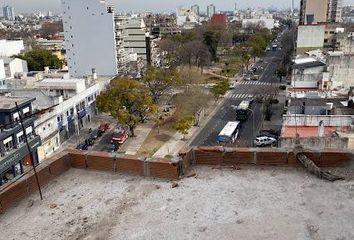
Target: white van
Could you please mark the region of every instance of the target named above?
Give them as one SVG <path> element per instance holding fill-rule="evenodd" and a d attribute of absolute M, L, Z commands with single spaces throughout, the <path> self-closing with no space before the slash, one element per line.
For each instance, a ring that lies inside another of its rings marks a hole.
<path fill-rule="evenodd" d="M 256 139 L 254 141 L 255 146 L 259 147 L 268 146 L 273 144 L 276 143 L 277 140 L 275 138 L 264 136 L 259 136 L 261 137 L 256 137 Z"/>

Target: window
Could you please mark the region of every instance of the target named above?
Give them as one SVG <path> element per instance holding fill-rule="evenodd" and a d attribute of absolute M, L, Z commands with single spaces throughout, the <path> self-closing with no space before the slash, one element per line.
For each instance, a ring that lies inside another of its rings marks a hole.
<path fill-rule="evenodd" d="M 14 121 L 18 121 L 19 119 L 19 114 L 17 112 L 13 114 L 13 117 Z"/>
<path fill-rule="evenodd" d="M 27 107 L 22 110 L 23 114 L 25 114 L 29 112 L 30 111 L 29 107 Z"/>
<path fill-rule="evenodd" d="M 19 144 L 21 144 L 25 142 L 24 136 L 22 131 L 16 134 L 18 141 Z"/>
<path fill-rule="evenodd" d="M 13 140 L 11 136 L 7 138 L 3 141 L 3 142 L 6 153 L 7 152 L 11 151 L 13 148 Z"/>

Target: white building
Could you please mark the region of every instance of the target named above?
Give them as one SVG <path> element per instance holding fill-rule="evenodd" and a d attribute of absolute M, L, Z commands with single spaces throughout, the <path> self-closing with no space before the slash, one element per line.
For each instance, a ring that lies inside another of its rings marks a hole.
<path fill-rule="evenodd" d="M 10 6 L 6 6 L 4 7 L 3 8 L 3 15 L 5 19 L 6 20 L 10 21 L 14 21 L 15 19 L 15 17 L 14 8 Z"/>
<path fill-rule="evenodd" d="M 146 38 L 148 35 L 144 21 L 142 18 L 131 18 L 127 20 L 127 23 L 125 28 L 126 32 L 126 36 L 124 39 L 125 44 L 126 42 L 125 49 L 126 51 L 131 54 L 137 54 L 137 56 L 145 61 L 147 58 L 147 49 Z"/>
<path fill-rule="evenodd" d="M 91 74 L 92 69 L 96 69 L 98 75 L 112 76 L 117 74 L 117 58 L 115 37 L 114 16 L 112 8 L 107 6 L 106 2 L 103 0 L 62 0 L 65 41 L 66 52 L 70 75 L 74 77 L 81 77 Z"/>
<path fill-rule="evenodd" d="M 14 55 L 20 54 L 25 49 L 24 46 L 23 40 L 0 40 L 0 57 L 10 57 Z"/>
<path fill-rule="evenodd" d="M 91 122 L 92 118 L 97 114 L 96 105 L 96 98 L 110 80 L 109 78 L 89 83 L 89 81 L 84 79 L 56 78 L 47 78 L 36 82 L 31 88 L 10 89 L 6 90 L 13 96 L 29 96 L 37 98 L 33 103 L 33 108 L 39 110 L 35 122 L 36 132 L 41 138 L 42 145 L 38 149 L 38 155 L 40 161 L 48 157 L 56 150 L 70 137 L 79 135 L 81 129 Z"/>
<path fill-rule="evenodd" d="M 321 82 L 322 82 L 324 75 L 327 75 L 324 72 L 326 65 L 325 63 L 316 59 L 312 57 L 306 57 L 300 58 L 295 60 L 293 64 L 293 72 L 291 82 L 291 88 L 294 90 L 310 91 L 311 90 L 318 90 Z"/>
<path fill-rule="evenodd" d="M 251 25 L 259 25 L 270 30 L 272 30 L 275 26 L 275 20 L 273 18 L 261 17 L 259 18 L 248 18 L 242 19 L 242 27 L 245 28 L 246 28 Z"/>
<path fill-rule="evenodd" d="M 216 12 L 215 7 L 215 5 L 213 4 L 211 4 L 207 6 L 207 17 L 211 18 Z"/>
<path fill-rule="evenodd" d="M 191 11 L 193 12 L 198 16 L 200 16 L 200 10 L 199 5 L 195 4 L 196 5 L 191 6 Z"/>
<path fill-rule="evenodd" d="M 302 26 L 298 26 L 297 43 L 297 52 L 300 53 L 319 48 L 322 49 L 324 45 L 325 33 L 325 25 L 300 25 Z"/>
<path fill-rule="evenodd" d="M 199 16 L 193 10 L 185 8 L 178 8 L 176 14 L 177 22 L 177 26 L 187 28 L 192 28 L 197 24 L 199 23 Z"/>

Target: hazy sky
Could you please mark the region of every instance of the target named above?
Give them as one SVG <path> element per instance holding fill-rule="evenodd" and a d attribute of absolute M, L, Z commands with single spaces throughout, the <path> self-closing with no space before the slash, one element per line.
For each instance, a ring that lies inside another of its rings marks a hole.
<path fill-rule="evenodd" d="M 236 2 L 240 8 L 255 7 L 264 7 L 275 6 L 281 8 L 290 7 L 291 0 L 240 0 L 233 1 L 231 0 L 105 0 L 109 3 L 115 6 L 117 11 L 136 11 L 140 12 L 151 11 L 155 12 L 174 11 L 177 6 L 190 6 L 194 4 L 198 4 L 202 11 L 206 11 L 206 5 L 213 2 L 217 10 L 233 10 L 234 3 Z M 15 12 L 33 12 L 50 10 L 58 14 L 61 10 L 60 5 L 60 0 L 0 0 L 0 5 L 7 4 L 12 6 L 15 8 Z M 346 4 L 354 5 L 354 0 L 344 0 L 345 5 Z M 298 5 L 299 0 L 295 0 L 295 6 Z"/>

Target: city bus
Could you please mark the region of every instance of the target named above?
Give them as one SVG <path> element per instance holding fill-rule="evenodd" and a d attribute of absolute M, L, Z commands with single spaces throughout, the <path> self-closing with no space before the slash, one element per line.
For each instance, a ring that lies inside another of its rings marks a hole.
<path fill-rule="evenodd" d="M 236 111 L 236 120 L 239 121 L 246 121 L 248 118 L 250 113 L 249 108 L 251 104 L 251 101 L 247 100 L 244 100 L 237 106 Z"/>
<path fill-rule="evenodd" d="M 234 143 L 237 138 L 239 133 L 240 123 L 239 121 L 229 121 L 222 130 L 217 137 L 217 142 L 219 143 L 223 142 L 224 143 Z"/>

